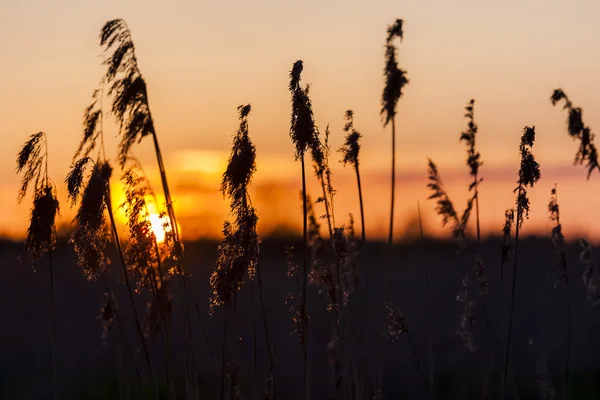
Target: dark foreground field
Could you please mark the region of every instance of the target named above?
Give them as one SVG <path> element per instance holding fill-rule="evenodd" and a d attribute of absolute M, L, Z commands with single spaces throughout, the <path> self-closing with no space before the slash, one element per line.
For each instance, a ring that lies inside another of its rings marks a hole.
<path fill-rule="evenodd" d="M 483 298 L 478 298 L 475 336 L 480 350 L 471 354 L 462 346 L 458 335 L 460 306 L 456 299 L 464 273 L 472 271 L 474 245 L 458 256 L 454 244 L 439 242 L 398 245 L 392 251 L 384 244 L 370 243 L 360 247 L 359 285 L 349 300 L 349 343 L 359 379 L 369 388 L 382 377 L 384 398 L 427 398 L 418 367 L 406 336 L 393 343 L 382 340 L 386 327 L 384 302 L 391 302 L 404 311 L 417 352 L 424 368 L 428 365 L 428 324 L 431 323 L 433 364 L 435 389 L 438 398 L 480 398 L 484 368 L 489 358 L 489 344 L 496 326 L 500 267 L 500 241 L 488 241 L 481 250 L 489 278 L 488 325 L 483 313 Z M 139 396 L 131 359 L 124 351 L 116 328 L 111 331 L 103 344 L 99 311 L 104 297 L 102 284 L 86 282 L 76 266 L 73 252 L 67 244 L 60 243 L 54 257 L 56 269 L 57 358 L 60 399 L 113 399 Z M 22 245 L 4 241 L 0 246 L 0 399 L 42 399 L 51 397 L 51 361 L 49 341 L 48 273 L 43 259 L 34 274 L 29 262 L 18 262 Z M 551 242 L 539 239 L 527 239 L 521 242 L 521 254 L 516 297 L 514 332 L 507 397 L 534 398 L 538 396 L 537 382 L 547 381 L 560 397 L 566 345 L 566 316 L 563 288 L 554 289 L 551 280 L 546 278 L 554 264 L 555 258 Z M 295 281 L 286 276 L 285 242 L 267 240 L 261 245 L 261 261 L 270 329 L 277 348 L 276 376 L 280 399 L 302 399 L 302 351 L 296 337 L 290 334 L 290 316 L 284 300 L 286 292 L 297 290 Z M 600 310 L 589 305 L 583 287 L 578 245 L 574 244 L 566 248 L 573 305 L 572 399 L 598 399 L 600 394 Z M 330 399 L 331 388 L 327 349 L 332 323 L 317 288 L 310 288 L 309 307 L 312 319 L 309 326 L 310 379 L 313 399 Z M 187 262 L 219 371 L 223 314 L 221 309 L 212 317 L 208 316 L 208 279 L 216 258 L 217 243 L 196 242 L 185 245 Z M 239 299 L 237 328 L 242 337 L 241 356 L 246 398 L 250 398 L 252 365 L 252 314 L 250 286 L 246 284 Z M 212 366 L 200 328 L 194 326 L 194 350 L 205 398 L 218 398 L 219 380 Z M 494 343 L 495 352 L 492 358 L 496 371 L 492 374 L 491 391 L 497 393 L 503 346 L 506 334 L 508 284 L 512 261 L 506 269 L 499 340 Z M 258 360 L 257 397 L 261 399 L 267 377 L 267 355 L 259 319 Z M 175 300 L 173 323 L 178 355 L 183 354 L 180 310 Z M 150 342 L 158 375 L 163 376 L 161 348 L 157 338 Z M 137 350 L 137 364 L 144 365 L 130 317 L 127 333 Z M 425 267 L 429 273 L 431 305 L 427 306 L 424 272 Z M 127 317 L 132 313 L 120 291 L 120 306 Z M 145 300 L 139 297 L 140 309 Z M 175 363 L 182 367 L 183 359 Z"/>

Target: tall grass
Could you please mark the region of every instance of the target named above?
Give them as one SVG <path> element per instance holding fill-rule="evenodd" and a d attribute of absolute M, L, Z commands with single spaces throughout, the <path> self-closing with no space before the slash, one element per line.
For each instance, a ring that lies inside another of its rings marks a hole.
<path fill-rule="evenodd" d="M 136 328 L 150 375 L 152 385 L 156 396 L 158 396 L 157 387 L 146 336 L 142 327 L 143 324 L 135 300 L 135 295 L 130 271 L 139 265 L 128 266 L 119 236 L 112 207 L 112 198 L 110 188 L 110 180 L 112 173 L 112 168 L 106 157 L 103 126 L 104 116 L 103 108 L 104 82 L 101 89 L 94 92 L 90 106 L 86 108 L 83 121 L 84 133 L 78 149 L 73 158 L 74 163 L 66 180 L 71 207 L 75 205 L 80 197 L 79 207 L 74 222 L 75 228 L 70 239 L 79 258 L 79 264 L 89 280 L 94 280 L 101 276 L 109 297 L 110 293 L 107 280 L 108 266 L 103 252 L 111 235 L 117 251 L 130 305 L 133 311 Z M 158 283 L 153 279 L 153 304 L 158 303 L 158 290 L 163 287 L 163 282 Z M 96 160 L 92 161 L 88 154 L 97 147 L 99 147 Z M 170 393 L 170 367 L 167 359 L 167 388 Z M 92 171 L 85 180 L 86 166 L 93 163 Z M 110 229 L 106 230 L 105 212 L 109 215 Z M 160 325 L 161 331 L 169 328 L 166 319 Z M 133 258 L 136 262 L 146 256 L 137 253 Z M 167 339 L 163 338 L 163 346 L 169 355 Z M 152 264 L 147 272 L 154 276 L 155 270 Z M 119 322 L 119 312 L 116 308 L 114 312 Z M 123 343 L 128 343 L 125 337 Z M 120 326 L 122 333 L 124 327 Z M 129 239 L 135 239 L 134 235 Z M 80 155 L 84 156 L 77 160 Z M 157 253 L 157 263 L 159 258 Z"/>
<path fill-rule="evenodd" d="M 303 349 L 304 398 L 309 400 L 310 394 L 308 363 L 307 326 L 308 322 L 306 306 L 307 308 L 308 259 L 307 202 L 305 160 L 306 150 L 318 148 L 316 129 L 314 121 L 312 106 L 309 96 L 309 85 L 303 88 L 300 83 L 303 66 L 303 62 L 299 60 L 294 63 L 290 76 L 289 88 L 292 99 L 292 106 L 290 128 L 290 136 L 295 146 L 295 159 L 301 162 L 302 195 L 303 205 L 303 259 L 302 282 L 302 304 L 300 313 L 301 323 L 303 324 L 301 341 Z"/>
<path fill-rule="evenodd" d="M 50 312 L 49 310 L 51 325 L 50 334 L 51 342 L 53 399 L 59 398 L 59 386 L 57 377 L 56 344 L 55 288 L 52 255 L 56 242 L 56 217 L 59 212 L 59 204 L 54 183 L 50 180 L 48 172 L 48 155 L 47 136 L 43 131 L 32 135 L 22 148 L 17 157 L 17 173 L 23 172 L 22 185 L 17 197 L 19 203 L 24 199 L 29 187 L 33 185 L 33 204 L 30 215 L 30 222 L 25 243 L 25 248 L 36 264 L 45 255 L 47 255 L 49 272 Z"/>
<path fill-rule="evenodd" d="M 469 192 L 473 191 L 473 197 L 475 200 L 477 242 L 480 243 L 481 239 L 479 208 L 479 194 L 478 187 L 482 180 L 479 177 L 479 168 L 483 163 L 480 154 L 476 149 L 476 140 L 478 128 L 474 121 L 474 108 L 475 100 L 471 99 L 465 108 L 466 112 L 465 116 L 469 121 L 467 130 L 461 133 L 460 140 L 465 142 L 467 146 L 467 161 L 466 163 L 470 170 L 470 174 L 473 179 L 469 186 Z"/>
<path fill-rule="evenodd" d="M 560 210 L 558 200 L 556 185 L 551 191 L 551 195 L 548 207 L 551 221 L 555 223 L 551 233 L 552 242 L 554 246 L 556 254 L 556 263 L 552 273 L 555 288 L 564 284 L 565 292 L 565 296 L 567 320 L 566 322 L 567 328 L 566 353 L 564 372 L 563 392 L 562 397 L 565 400 L 570 397 L 569 383 L 570 369 L 572 321 L 572 309 L 568 275 L 567 261 L 564 247 L 565 245 L 565 239 L 562 232 L 562 226 L 560 222 Z"/>
<path fill-rule="evenodd" d="M 396 59 L 396 48 L 393 41 L 397 38 L 403 40 L 403 19 L 397 19 L 393 25 L 388 26 L 386 42 L 386 49 L 385 56 L 386 62 L 384 70 L 385 86 L 382 95 L 381 103 L 382 107 L 380 113 L 383 117 L 384 128 L 391 122 L 392 130 L 392 145 L 391 200 L 390 219 L 388 241 L 391 245 L 393 241 L 394 206 L 395 200 L 395 175 L 396 153 L 396 127 L 395 120 L 397 105 L 398 101 L 402 95 L 402 89 L 409 81 L 406 76 L 406 71 L 399 68 Z"/>
<path fill-rule="evenodd" d="M 344 130 L 347 134 L 344 145 L 343 143 L 339 150 L 343 155 L 342 162 L 345 165 L 351 164 L 354 169 L 356 174 L 359 197 L 361 220 L 361 237 L 363 242 L 366 241 L 364 213 L 362 189 L 359 167 L 359 158 L 360 146 L 359 139 L 363 136 L 354 129 L 354 119 L 353 121 L 354 114 L 352 110 L 347 110 L 345 114 L 346 123 L 344 127 Z"/>
<path fill-rule="evenodd" d="M 527 194 L 527 189 L 533 187 L 539 180 L 541 176 L 540 167 L 533 155 L 532 149 L 535 139 L 535 127 L 526 126 L 523 131 L 519 148 L 521 159 L 520 168 L 518 174 L 517 186 L 514 191 L 517 195 L 516 202 L 515 237 L 514 262 L 512 273 L 511 291 L 510 300 L 508 330 L 505 345 L 504 366 L 501 381 L 501 395 L 504 395 L 507 374 L 508 370 L 510 346 L 512 337 L 512 333 L 514 314 L 516 288 L 519 250 L 519 233 L 525 219 L 529 217 L 530 203 Z"/>

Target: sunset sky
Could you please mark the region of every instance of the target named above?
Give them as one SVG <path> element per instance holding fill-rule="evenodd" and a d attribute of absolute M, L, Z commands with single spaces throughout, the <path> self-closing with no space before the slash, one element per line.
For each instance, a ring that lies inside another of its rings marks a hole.
<path fill-rule="evenodd" d="M 250 134 L 257 148 L 258 169 L 252 191 L 262 233 L 301 227 L 300 166 L 293 158 L 294 147 L 289 138 L 290 97 L 287 88 L 289 71 L 297 58 L 304 61 L 303 81 L 310 84 L 316 122 L 322 131 L 330 123 L 332 147 L 336 149 L 343 143 L 344 110 L 354 109 L 356 128 L 363 134 L 361 156 L 368 238 L 385 238 L 389 215 L 391 132 L 383 127 L 379 116 L 386 29 L 396 18 L 404 19 L 404 41 L 399 45 L 398 60 L 410 80 L 397 109 L 397 234 L 413 224 L 419 200 L 428 233 L 439 236 L 450 229 L 442 230 L 426 185 L 427 156 L 436 162 L 456 207 L 461 210 L 466 203 L 468 174 L 465 147 L 458 139 L 466 124 L 463 109 L 469 99 L 476 98 L 475 118 L 479 126 L 478 147 L 484 161 L 480 196 L 482 225 L 486 233 L 500 233 L 505 209 L 514 205 L 519 139 L 524 125 L 536 125 L 537 138 L 533 151 L 542 167 L 542 180 L 531 192 L 531 218 L 524 227 L 528 233 L 546 233 L 551 228 L 546 207 L 551 189 L 557 183 L 566 238 L 584 235 L 600 240 L 598 205 L 600 174 L 596 172 L 587 182 L 584 167 L 571 165 L 578 146 L 566 134 L 566 113 L 548 101 L 553 89 L 560 87 L 584 110 L 584 122 L 600 130 L 599 69 L 600 3 L 596 0 L 555 1 L 551 0 L 319 1 L 155 1 L 5 0 L 0 3 L 0 210 L 0 233 L 17 237 L 25 233 L 30 204 L 16 204 L 20 178 L 15 173 L 15 156 L 30 134 L 43 130 L 49 135 L 50 172 L 62 199 L 60 224 L 67 224 L 74 217 L 66 202 L 64 179 L 82 134 L 82 116 L 104 72 L 97 34 L 108 19 L 123 17 L 131 28 L 140 67 L 148 85 L 149 97 L 184 238 L 218 237 L 229 206 L 217 190 L 228 158 L 230 140 L 238 125 L 236 106 L 251 103 Z M 332 155 L 338 224 L 347 220 L 348 213 L 360 215 L 353 169 L 341 166 L 338 153 Z M 133 150 L 159 190 L 156 162 L 148 139 Z M 116 156 L 117 130 L 113 118 L 107 118 L 105 132 L 109 155 Z M 311 177 L 310 192 L 317 196 L 316 178 Z M 116 203 L 122 202 L 115 179 Z"/>

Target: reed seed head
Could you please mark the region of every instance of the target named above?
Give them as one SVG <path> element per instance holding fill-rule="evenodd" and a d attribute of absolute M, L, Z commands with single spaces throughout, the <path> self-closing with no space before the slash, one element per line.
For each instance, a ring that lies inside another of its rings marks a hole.
<path fill-rule="evenodd" d="M 470 173 L 474 180 L 469 187 L 470 192 L 482 181 L 477 179 L 480 166 L 483 164 L 480 153 L 476 151 L 476 139 L 478 131 L 478 127 L 474 120 L 474 108 L 475 100 L 472 98 L 465 108 L 465 116 L 468 120 L 468 129 L 461 133 L 460 141 L 464 141 L 467 146 L 467 165 L 470 169 Z"/>
<path fill-rule="evenodd" d="M 56 241 L 56 228 L 55 223 L 56 217 L 59 212 L 59 203 L 53 186 L 49 185 L 36 189 L 33 195 L 33 205 L 30 215 L 30 225 L 27 231 L 27 235 L 25 245 L 26 250 L 31 256 L 34 262 L 38 261 L 39 259 L 54 248 Z"/>
<path fill-rule="evenodd" d="M 113 96 L 112 112 L 119 123 L 119 131 L 121 138 L 118 157 L 120 165 L 124 167 L 131 148 L 135 143 L 141 141 L 144 137 L 156 133 L 149 107 L 146 84 L 138 67 L 134 46 L 129 29 L 124 19 L 115 19 L 107 22 L 101 30 L 100 43 L 104 48 L 104 52 L 108 52 L 115 47 L 112 54 L 103 63 L 108 67 L 104 78 L 106 83 L 110 85 L 108 94 Z"/>
<path fill-rule="evenodd" d="M 91 160 L 87 157 L 75 163 L 66 180 L 72 207 L 76 204 L 77 200 L 81 197 L 79 206 L 73 222 L 75 226 L 70 240 L 78 257 L 78 264 L 82 269 L 87 280 L 95 280 L 102 271 L 108 266 L 109 262 L 105 255 L 105 249 L 109 239 L 108 230 L 105 223 L 105 212 L 107 201 L 109 180 L 113 170 L 107 162 L 95 163 L 87 181 L 83 180 L 85 167 Z"/>
<path fill-rule="evenodd" d="M 344 165 L 351 164 L 355 170 L 358 170 L 359 164 L 359 159 L 360 145 L 359 141 L 362 135 L 354 129 L 353 116 L 354 114 L 352 110 L 347 110 L 345 115 L 346 123 L 344 130 L 347 134 L 344 144 L 340 147 L 339 152 L 341 152 L 343 156 L 341 161 Z"/>
<path fill-rule="evenodd" d="M 318 135 L 316 130 L 313 113 L 312 104 L 309 95 L 309 87 L 308 85 L 303 89 L 300 84 L 303 67 L 302 61 L 298 60 L 293 66 L 290 76 L 290 81 L 289 88 L 292 99 L 292 107 L 290 127 L 290 136 L 296 147 L 295 157 L 298 161 L 308 148 L 316 149 L 315 139 Z"/>
<path fill-rule="evenodd" d="M 555 89 L 551 96 L 551 101 L 554 106 L 563 99 L 564 103 L 563 109 L 568 110 L 567 125 L 567 131 L 572 138 L 579 141 L 579 148 L 575 156 L 574 164 L 582 165 L 585 161 L 588 172 L 587 177 L 589 179 L 594 169 L 600 170 L 600 165 L 598 161 L 598 155 L 594 140 L 595 136 L 589 127 L 585 125 L 582 119 L 582 109 L 579 107 L 574 107 L 572 102 L 567 96 L 562 89 Z"/>
<path fill-rule="evenodd" d="M 521 155 L 521 162 L 518 177 L 517 187 L 513 191 L 517 193 L 516 207 L 517 205 L 517 227 L 520 228 L 522 226 L 523 220 L 529 216 L 530 205 L 526 188 L 534 186 L 538 182 L 541 177 L 540 168 L 539 164 L 536 162 L 532 152 L 532 148 L 535 140 L 535 127 L 526 126 L 523 131 L 519 148 Z"/>
<path fill-rule="evenodd" d="M 395 342 L 398 338 L 404 334 L 408 333 L 408 324 L 406 319 L 404 315 L 399 308 L 394 305 L 390 303 L 386 303 L 385 306 L 387 313 L 387 330 L 385 336 L 389 341 Z"/>
<path fill-rule="evenodd" d="M 385 51 L 386 64 L 384 69 L 385 85 L 382 95 L 382 107 L 380 112 L 384 119 L 384 127 L 395 117 L 397 103 L 401 96 L 403 87 L 409 83 L 408 79 L 405 71 L 399 68 L 396 59 L 396 48 L 393 42 L 395 38 L 403 39 L 403 20 L 397 19 L 394 24 L 388 27 L 386 42 L 386 53 Z"/>

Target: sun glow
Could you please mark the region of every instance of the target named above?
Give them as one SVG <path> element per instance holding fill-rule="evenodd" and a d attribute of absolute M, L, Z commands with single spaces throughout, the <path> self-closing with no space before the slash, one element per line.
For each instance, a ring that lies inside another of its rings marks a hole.
<path fill-rule="evenodd" d="M 162 243 L 165 241 L 166 233 L 171 231 L 170 223 L 167 217 L 156 213 L 153 213 L 148 216 L 149 223 L 150 221 L 151 228 L 155 236 L 158 243 Z"/>

